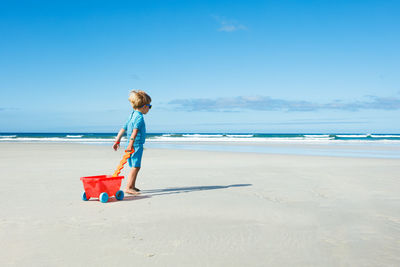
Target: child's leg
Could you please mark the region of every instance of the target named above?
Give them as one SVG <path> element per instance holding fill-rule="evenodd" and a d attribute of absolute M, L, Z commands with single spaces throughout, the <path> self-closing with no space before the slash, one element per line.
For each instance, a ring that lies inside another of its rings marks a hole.
<path fill-rule="evenodd" d="M 135 189 L 134 191 L 137 175 L 140 169 L 140 167 L 132 167 L 128 175 L 128 180 L 126 188 L 125 192 L 126 191 L 128 193 L 136 193 Z"/>

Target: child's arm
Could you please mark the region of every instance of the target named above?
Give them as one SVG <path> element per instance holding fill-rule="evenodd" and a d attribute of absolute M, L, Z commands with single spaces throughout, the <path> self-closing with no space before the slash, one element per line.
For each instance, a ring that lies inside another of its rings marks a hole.
<path fill-rule="evenodd" d="M 119 147 L 120 141 L 125 132 L 125 129 L 123 128 L 122 127 L 118 134 L 116 138 L 115 142 L 113 146 L 114 150 L 117 150 Z"/>
<path fill-rule="evenodd" d="M 138 129 L 133 129 L 127 148 L 128 151 L 132 151 L 133 149 L 133 145 L 136 137 L 138 133 Z"/>

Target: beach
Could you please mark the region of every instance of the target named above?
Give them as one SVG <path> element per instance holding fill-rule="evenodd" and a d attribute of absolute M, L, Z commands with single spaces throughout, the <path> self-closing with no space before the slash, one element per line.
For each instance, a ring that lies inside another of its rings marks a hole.
<path fill-rule="evenodd" d="M 119 264 L 142 266 L 400 266 L 400 159 L 278 154 L 145 148 L 142 166 L 136 185 L 143 191 L 139 196 L 126 196 L 122 202 L 111 199 L 109 203 L 102 203 L 96 200 L 81 201 L 83 187 L 79 177 L 113 173 L 123 154 L 123 149 L 115 153 L 110 146 L 76 144 L 0 143 L 1 196 L 0 209 L 0 266 L 114 266 Z M 127 175 L 129 167 L 125 166 L 121 175 Z"/>

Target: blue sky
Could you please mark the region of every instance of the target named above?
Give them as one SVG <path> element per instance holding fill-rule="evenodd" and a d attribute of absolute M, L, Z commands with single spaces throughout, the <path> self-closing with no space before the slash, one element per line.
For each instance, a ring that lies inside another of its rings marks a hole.
<path fill-rule="evenodd" d="M 154 107 L 145 118 L 148 132 L 261 132 L 272 133 L 323 132 L 400 133 L 400 16 L 400 1 L 375 0 L 299 1 L 50 1 L 1 1 L 0 16 L 0 132 L 116 132 L 123 124 L 131 109 L 127 97 L 131 89 L 143 89 L 151 95 Z"/>

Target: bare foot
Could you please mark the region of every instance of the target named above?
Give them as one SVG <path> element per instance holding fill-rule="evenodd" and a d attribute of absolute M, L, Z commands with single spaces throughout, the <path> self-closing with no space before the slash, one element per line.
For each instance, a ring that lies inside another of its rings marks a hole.
<path fill-rule="evenodd" d="M 140 192 L 141 190 L 135 187 L 132 189 L 136 191 L 136 192 Z"/>
<path fill-rule="evenodd" d="M 130 189 L 125 189 L 125 191 L 124 192 L 128 194 L 136 195 L 140 194 L 140 193 L 134 190 L 129 188 Z"/>

